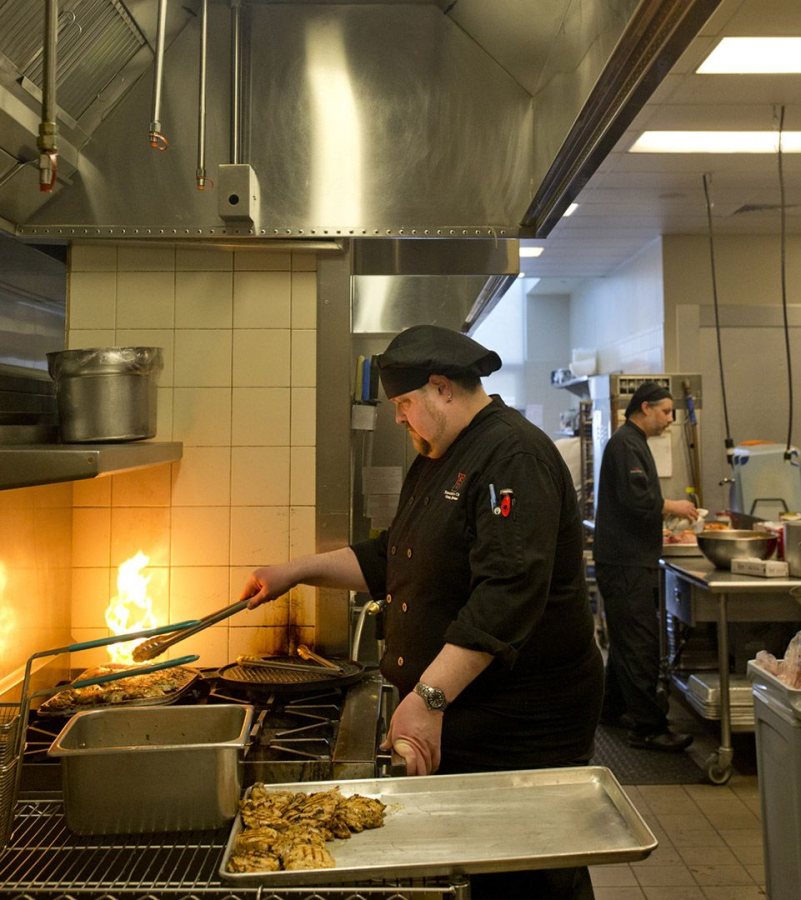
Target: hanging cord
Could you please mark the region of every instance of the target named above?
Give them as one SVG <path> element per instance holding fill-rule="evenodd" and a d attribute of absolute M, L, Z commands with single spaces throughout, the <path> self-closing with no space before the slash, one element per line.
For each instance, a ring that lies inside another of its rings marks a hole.
<path fill-rule="evenodd" d="M 784 459 L 789 461 L 792 457 L 791 453 L 793 422 L 793 384 L 786 284 L 786 206 L 782 143 L 784 126 L 785 106 L 780 107 L 777 156 L 780 193 L 780 220 L 781 224 L 780 241 L 781 290 L 788 386 L 788 425 L 787 438 Z"/>
<path fill-rule="evenodd" d="M 721 389 L 725 432 L 726 459 L 729 465 L 733 467 L 733 453 L 734 443 L 731 436 L 729 420 L 727 398 L 725 384 L 720 325 L 715 256 L 714 237 L 709 190 L 709 176 L 705 173 L 703 177 L 703 184 L 706 203 L 713 297 L 719 373 Z"/>

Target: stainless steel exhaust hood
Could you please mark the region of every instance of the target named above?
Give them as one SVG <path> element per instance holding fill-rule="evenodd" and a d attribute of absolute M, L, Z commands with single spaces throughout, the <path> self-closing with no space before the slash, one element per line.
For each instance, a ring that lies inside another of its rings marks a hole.
<path fill-rule="evenodd" d="M 40 47 L 15 17 L 33 5 L 10 0 L 0 9 L 0 105 L 0 223 L 37 242 L 94 239 L 189 242 L 364 241 L 433 240 L 487 244 L 546 235 L 720 0 L 528 0 L 189 0 L 168 6 L 163 0 L 62 0 L 59 40 L 69 57 L 58 69 L 65 108 L 59 108 L 60 163 L 57 187 L 43 200 L 35 181 L 36 96 Z M 477 249 L 471 272 L 449 270 L 450 253 L 438 269 L 413 278 L 387 272 L 384 309 L 420 307 L 428 317 L 445 290 L 430 279 L 448 277 L 448 289 L 462 298 L 447 317 L 463 326 L 477 320 L 506 289 L 514 273 L 479 267 L 485 251 Z M 101 16 L 111 17 L 118 44 L 84 40 Z M 80 90 L 101 76 L 108 86 Z"/>
<path fill-rule="evenodd" d="M 22 224 L 18 233 L 37 238 L 242 239 L 385 237 L 482 238 L 513 237 L 530 199 L 534 135 L 531 96 L 496 62 L 432 3 L 314 4 L 242 3 L 241 48 L 236 73 L 241 81 L 238 160 L 232 158 L 230 121 L 232 100 L 231 19 L 228 3 L 209 3 L 205 112 L 206 134 L 205 158 L 213 189 L 196 190 L 200 24 L 193 18 L 175 38 L 164 59 L 160 125 L 169 146 L 163 153 L 150 147 L 147 137 L 152 114 L 153 78 L 152 66 L 99 125 L 84 147 L 74 180 Z M 257 179 L 258 207 L 238 222 L 219 215 L 231 164 L 249 166 Z"/>
<path fill-rule="evenodd" d="M 380 241 L 360 240 L 354 241 L 352 291 L 352 334 L 381 333 L 393 334 L 416 324 L 427 323 L 468 331 L 486 315 L 519 273 L 519 240 L 480 241 L 462 240 L 388 239 Z"/>

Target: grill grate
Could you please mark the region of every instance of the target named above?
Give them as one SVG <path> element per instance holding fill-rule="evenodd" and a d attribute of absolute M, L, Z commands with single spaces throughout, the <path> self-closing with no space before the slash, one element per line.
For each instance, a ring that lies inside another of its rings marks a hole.
<path fill-rule="evenodd" d="M 345 660 L 336 660 L 336 664 L 340 667 L 342 673 L 321 671 L 311 667 L 307 670 L 262 666 L 245 666 L 236 664 L 224 667 L 220 673 L 223 680 L 247 685 L 270 686 L 290 685 L 309 686 L 339 685 L 348 680 L 360 677 L 363 671 L 361 664 Z M 278 662 L 283 662 L 284 658 L 276 658 Z M 292 658 L 286 658 L 287 662 Z"/>
<path fill-rule="evenodd" d="M 66 828 L 61 802 L 49 801 L 23 801 L 17 804 L 14 830 L 7 848 L 0 856 L 0 883 L 4 900 L 31 898 L 97 897 L 106 900 L 126 899 L 153 900 L 157 897 L 202 898 L 209 900 L 280 900 L 285 897 L 295 900 L 346 900 L 424 900 L 463 896 L 463 888 L 437 879 L 417 879 L 402 884 L 386 880 L 369 887 L 358 887 L 343 885 L 319 888 L 289 887 L 267 892 L 262 888 L 237 885 L 235 891 L 219 877 L 218 871 L 230 830 L 226 828 L 210 832 L 187 832 L 173 835 L 75 836 Z"/>

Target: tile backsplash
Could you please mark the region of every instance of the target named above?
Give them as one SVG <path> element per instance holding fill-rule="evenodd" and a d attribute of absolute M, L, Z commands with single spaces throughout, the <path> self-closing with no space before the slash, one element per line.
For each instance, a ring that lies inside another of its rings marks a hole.
<path fill-rule="evenodd" d="M 316 261 L 314 255 L 263 250 L 145 248 L 102 244 L 74 244 L 70 252 L 67 348 L 143 345 L 163 347 L 165 363 L 158 386 L 158 441 L 183 441 L 184 451 L 180 462 L 65 485 L 0 492 L 6 578 L 0 570 L 2 597 L 0 676 L 6 676 L 31 653 L 57 640 L 87 640 L 108 635 L 104 611 L 117 592 L 118 566 L 141 551 L 149 558 L 142 572 L 158 623 L 200 617 L 236 600 L 251 569 L 315 551 L 316 348 Z M 286 646 L 292 621 L 303 640 L 313 642 L 316 591 L 302 587 L 276 602 L 236 616 L 174 647 L 174 656 L 199 653 L 198 665 L 221 665 L 241 653 L 274 652 Z M 74 654 L 73 668 L 106 660 L 105 649 Z M 14 573 L 29 572 L 21 584 Z M 24 628 L 25 640 L 14 638 Z"/>

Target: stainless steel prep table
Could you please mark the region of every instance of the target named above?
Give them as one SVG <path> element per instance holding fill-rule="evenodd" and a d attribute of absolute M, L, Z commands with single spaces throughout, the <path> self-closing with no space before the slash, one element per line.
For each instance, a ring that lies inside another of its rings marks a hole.
<path fill-rule="evenodd" d="M 770 578 L 737 574 L 716 568 L 703 557 L 665 558 L 660 561 L 663 576 L 660 580 L 660 646 L 663 665 L 667 668 L 667 613 L 692 626 L 699 622 L 716 622 L 718 650 L 718 671 L 720 682 L 720 747 L 706 760 L 706 775 L 715 784 L 726 784 L 732 773 L 733 749 L 731 739 L 732 730 L 729 685 L 729 663 L 728 622 L 801 622 L 801 578 Z"/>

